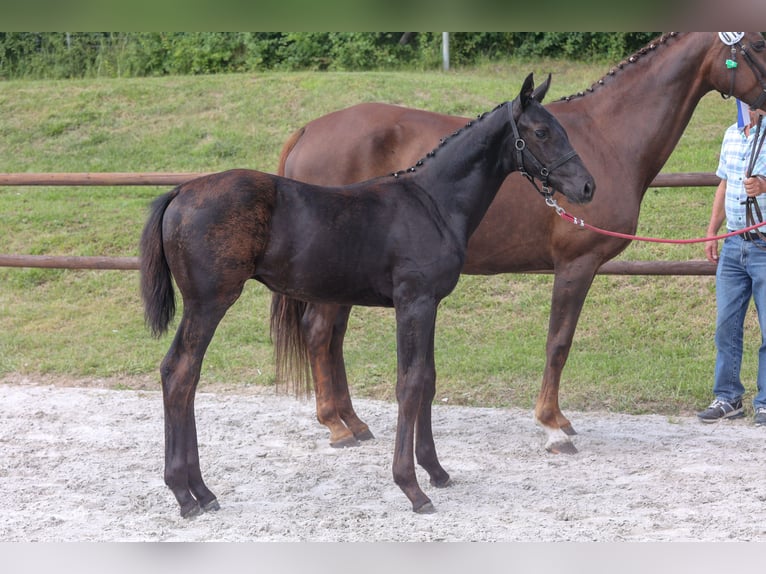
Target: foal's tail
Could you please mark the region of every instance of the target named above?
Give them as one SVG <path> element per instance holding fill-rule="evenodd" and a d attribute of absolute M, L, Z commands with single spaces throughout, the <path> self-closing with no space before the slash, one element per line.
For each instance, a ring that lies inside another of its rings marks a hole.
<path fill-rule="evenodd" d="M 307 345 L 301 327 L 301 320 L 306 308 L 306 303 L 277 293 L 273 293 L 271 308 L 270 335 L 274 345 L 276 378 L 277 384 L 292 385 L 295 394 L 309 396 L 311 388 L 311 383 Z"/>
<path fill-rule="evenodd" d="M 163 248 L 162 223 L 165 212 L 171 201 L 176 197 L 179 187 L 156 199 L 152 204 L 149 217 L 143 231 L 140 242 L 140 283 L 141 293 L 144 304 L 145 321 L 154 336 L 158 337 L 166 332 L 169 324 L 175 314 L 175 296 L 171 274 Z"/>

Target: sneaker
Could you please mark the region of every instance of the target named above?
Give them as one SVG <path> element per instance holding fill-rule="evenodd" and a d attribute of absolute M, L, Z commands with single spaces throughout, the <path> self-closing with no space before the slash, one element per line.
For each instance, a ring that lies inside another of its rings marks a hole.
<path fill-rule="evenodd" d="M 738 418 L 744 416 L 744 412 L 742 400 L 738 399 L 732 402 L 724 401 L 726 400 L 715 399 L 708 408 L 696 414 L 703 423 L 712 423 L 723 419 Z M 764 420 L 764 424 L 766 424 L 766 409 L 763 409 L 764 413 L 762 416 Z"/>
<path fill-rule="evenodd" d="M 766 426 L 766 407 L 760 407 L 756 409 L 755 418 L 754 423 L 755 421 L 755 426 L 759 427 L 762 426 Z"/>

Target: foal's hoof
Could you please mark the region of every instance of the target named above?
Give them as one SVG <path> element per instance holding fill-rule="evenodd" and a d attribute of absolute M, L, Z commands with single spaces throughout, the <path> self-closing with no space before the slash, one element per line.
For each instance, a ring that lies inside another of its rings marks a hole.
<path fill-rule="evenodd" d="M 209 512 L 216 511 L 220 510 L 220 506 L 217 500 L 218 499 L 213 499 L 213 500 L 207 503 L 202 506 L 202 510 L 205 512 Z"/>
<path fill-rule="evenodd" d="M 452 481 L 448 474 L 443 477 L 438 478 L 440 479 L 435 479 L 431 478 L 429 481 L 431 485 L 437 488 L 444 488 L 450 486 L 452 483 Z"/>
<path fill-rule="evenodd" d="M 436 510 L 434 506 L 430 500 L 429 500 L 416 508 L 413 504 L 413 511 L 418 514 L 432 514 L 436 512 Z"/>
<path fill-rule="evenodd" d="M 187 519 L 193 518 L 201 514 L 202 510 L 196 500 L 185 505 L 181 507 L 180 512 L 182 518 Z"/>

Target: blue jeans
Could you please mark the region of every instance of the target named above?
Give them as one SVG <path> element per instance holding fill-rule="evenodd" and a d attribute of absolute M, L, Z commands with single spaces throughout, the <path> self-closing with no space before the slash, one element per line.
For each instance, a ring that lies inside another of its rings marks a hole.
<path fill-rule="evenodd" d="M 754 299 L 761 331 L 761 343 L 758 356 L 757 391 L 753 404 L 755 408 L 766 407 L 766 340 L 763 335 L 766 330 L 766 240 L 746 241 L 739 236 L 733 236 L 724 241 L 717 267 L 716 282 L 717 316 L 715 340 L 717 351 L 713 392 L 717 398 L 731 402 L 742 397 L 745 391 L 740 375 L 743 352 L 743 325 L 751 297 Z"/>

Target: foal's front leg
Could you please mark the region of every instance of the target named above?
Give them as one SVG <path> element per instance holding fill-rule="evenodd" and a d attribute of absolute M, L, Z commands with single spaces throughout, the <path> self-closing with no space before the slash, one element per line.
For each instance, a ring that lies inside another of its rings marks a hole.
<path fill-rule="evenodd" d="M 431 410 L 435 392 L 435 370 L 432 370 L 433 376 L 426 378 L 417 421 L 416 444 L 416 458 L 418 463 L 428 472 L 431 484 L 439 488 L 449 486 L 450 482 L 450 476 L 443 468 L 438 459 L 433 436 Z"/>
<path fill-rule="evenodd" d="M 414 453 L 415 425 L 418 420 L 418 460 L 430 474 L 433 481 L 449 480 L 448 474 L 439 465 L 430 428 L 430 407 L 420 423 L 423 401 L 432 399 L 435 376 L 434 355 L 433 351 L 436 308 L 437 303 L 433 297 L 422 296 L 411 302 L 396 305 L 398 367 L 396 393 L 399 409 L 393 463 L 393 478 L 411 502 L 414 512 L 427 513 L 435 511 L 431 501 L 421 489 L 416 479 Z M 429 427 L 426 432 L 423 425 Z"/>

